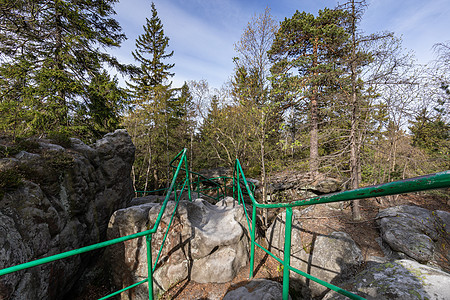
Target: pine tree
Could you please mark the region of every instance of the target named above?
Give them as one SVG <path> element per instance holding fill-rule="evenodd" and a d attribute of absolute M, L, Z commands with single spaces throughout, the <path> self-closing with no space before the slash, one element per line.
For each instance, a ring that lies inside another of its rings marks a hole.
<path fill-rule="evenodd" d="M 0 70 L 1 97 L 8 100 L 2 101 L 1 106 L 8 105 L 13 106 L 16 118 L 15 120 L 1 118 L 3 127 L 11 126 L 22 132 L 45 132 L 78 126 L 77 120 L 72 118 L 81 112 L 76 110 L 86 108 L 90 105 L 90 94 L 88 86 L 95 77 L 102 76 L 104 65 L 107 64 L 123 72 L 129 71 L 127 67 L 121 64 L 113 57 L 100 49 L 105 48 L 118 47 L 125 38 L 117 21 L 110 16 L 115 14 L 112 6 L 117 0 L 81 1 L 67 0 L 39 1 L 14 1 L 10 0 L 0 3 L 1 24 L 0 41 L 0 53 L 4 58 Z M 19 111 L 27 111 L 20 116 Z"/>
<path fill-rule="evenodd" d="M 292 107 L 302 100 L 307 100 L 309 108 L 310 138 L 310 171 L 314 174 L 318 173 L 320 164 L 319 155 L 319 139 L 320 107 L 323 106 L 325 97 L 328 91 L 335 89 L 338 84 L 338 80 L 343 71 L 343 65 L 342 58 L 344 54 L 344 46 L 349 37 L 342 25 L 344 11 L 325 9 L 320 11 L 317 17 L 309 13 L 297 12 L 289 19 L 285 19 L 276 35 L 275 40 L 269 53 L 270 59 L 275 63 L 272 68 L 273 78 L 273 84 L 276 90 L 289 90 L 288 94 L 297 94 L 294 102 L 288 103 L 284 107 Z"/>

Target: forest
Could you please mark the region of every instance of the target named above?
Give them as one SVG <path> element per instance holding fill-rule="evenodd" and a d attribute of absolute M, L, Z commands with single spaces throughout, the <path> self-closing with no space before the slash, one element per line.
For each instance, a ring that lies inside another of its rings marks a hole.
<path fill-rule="evenodd" d="M 248 176 L 261 179 L 264 200 L 265 188 L 272 174 L 288 169 L 341 178 L 349 189 L 447 170 L 450 164 L 450 41 L 443 41 L 434 46 L 435 60 L 427 65 L 416 64 L 413 54 L 402 47 L 401 39 L 392 32 L 364 32 L 359 28 L 367 6 L 366 1 L 350 0 L 334 8 L 324 8 L 315 14 L 298 11 L 281 21 L 274 19 L 269 8 L 250 19 L 239 40 L 235 42 L 234 72 L 220 90 L 211 88 L 206 80 L 188 81 L 180 89 L 172 86 L 174 52 L 170 50 L 170 37 L 166 36 L 154 2 L 133 51 L 134 65 L 125 65 L 107 51 L 120 46 L 126 37 L 114 16 L 116 0 L 1 0 L 0 5 L 0 134 L 16 140 L 34 136 L 65 140 L 74 136 L 88 143 L 118 128 L 126 128 L 136 147 L 136 157 L 132 172 L 135 190 L 153 190 L 167 186 L 169 175 L 168 162 L 184 147 L 188 149 L 191 170 L 233 166 L 237 157 Z M 126 86 L 121 86 L 112 69 L 128 78 Z"/>

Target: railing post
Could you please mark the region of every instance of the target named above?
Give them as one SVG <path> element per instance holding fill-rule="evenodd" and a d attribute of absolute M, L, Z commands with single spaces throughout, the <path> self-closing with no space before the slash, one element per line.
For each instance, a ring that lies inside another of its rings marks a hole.
<path fill-rule="evenodd" d="M 235 200 L 236 198 L 236 175 L 235 170 L 233 176 L 232 195 Z"/>
<path fill-rule="evenodd" d="M 292 208 L 288 206 L 286 210 L 285 223 L 285 239 L 284 250 L 283 273 L 283 300 L 289 300 L 289 279 L 290 271 L 289 267 L 290 265 L 291 243 L 292 216 Z"/>
<path fill-rule="evenodd" d="M 200 198 L 200 182 L 199 175 L 197 175 L 197 184 L 196 182 L 197 188 L 197 197 Z"/>
<path fill-rule="evenodd" d="M 249 278 L 251 279 L 253 276 L 254 265 L 255 255 L 255 243 L 256 223 L 256 207 L 253 203 L 252 214 L 252 225 L 250 229 L 249 227 L 251 240 L 250 257 L 250 271 Z"/>
<path fill-rule="evenodd" d="M 237 180 L 236 178 L 237 185 L 238 201 L 239 206 L 241 203 L 241 194 L 240 179 L 240 173 L 241 172 L 237 171 Z"/>
<path fill-rule="evenodd" d="M 227 183 L 225 178 L 222 178 L 224 187 L 224 198 L 227 197 Z"/>
<path fill-rule="evenodd" d="M 188 197 L 189 201 L 192 201 L 191 191 L 190 178 L 190 173 L 188 168 L 188 164 L 186 156 L 184 157 L 185 161 L 186 176 L 188 191 Z"/>
<path fill-rule="evenodd" d="M 152 251 L 151 246 L 152 234 L 150 234 L 146 236 L 147 256 L 148 277 L 148 290 L 149 300 L 153 300 L 153 276 L 152 257 Z"/>

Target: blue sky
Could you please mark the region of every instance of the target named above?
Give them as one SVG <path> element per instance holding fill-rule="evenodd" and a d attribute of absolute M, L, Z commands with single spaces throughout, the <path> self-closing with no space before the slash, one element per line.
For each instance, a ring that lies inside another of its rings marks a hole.
<path fill-rule="evenodd" d="M 174 69 L 175 75 L 172 79 L 175 88 L 181 86 L 184 81 L 205 79 L 214 87 L 219 87 L 233 75 L 234 44 L 238 41 L 246 25 L 254 15 L 262 13 L 267 6 L 276 20 L 281 21 L 286 17 L 290 18 L 296 10 L 309 12 L 315 14 L 324 7 L 332 8 L 345 1 L 325 0 L 154 0 L 160 18 L 164 26 L 165 34 L 170 38 L 169 49 L 175 51 L 171 61 L 175 65 Z M 366 33 L 373 33 L 383 31 L 392 31 L 403 39 L 403 47 L 414 52 L 419 63 L 425 64 L 434 58 L 432 46 L 436 43 L 450 40 L 450 0 L 368 0 L 369 6 L 361 23 L 361 29 Z M 121 48 L 110 51 L 123 63 L 135 63 L 131 54 L 135 47 L 135 40 L 142 32 L 146 17 L 150 18 L 150 0 L 122 0 L 114 7 L 117 13 L 116 17 L 128 39 L 123 43 Z"/>

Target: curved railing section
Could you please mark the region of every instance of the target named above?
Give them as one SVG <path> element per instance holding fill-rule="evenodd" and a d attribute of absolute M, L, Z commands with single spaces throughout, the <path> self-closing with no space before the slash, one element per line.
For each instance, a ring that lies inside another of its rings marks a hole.
<path fill-rule="evenodd" d="M 253 277 L 255 250 L 256 245 L 284 266 L 283 273 L 283 299 L 289 299 L 289 272 L 293 271 L 334 291 L 353 299 L 365 299 L 357 295 L 308 274 L 290 266 L 292 218 L 292 207 L 343 201 L 390 195 L 424 190 L 450 187 L 450 171 L 443 172 L 396 182 L 325 195 L 304 200 L 295 201 L 288 203 L 260 204 L 254 198 L 255 185 L 246 179 L 239 160 L 236 160 L 233 177 L 227 177 L 207 178 L 200 174 L 189 171 L 186 155 L 187 149 L 183 149 L 170 163 L 174 173 L 169 189 L 162 189 L 167 192 L 161 206 L 160 211 L 152 228 L 148 230 L 95 244 L 44 258 L 39 259 L 0 270 L 0 276 L 37 266 L 98 249 L 136 238 L 146 237 L 148 275 L 146 279 L 112 293 L 100 299 L 107 299 L 144 283 L 148 283 L 148 298 L 153 300 L 153 275 L 164 246 L 182 194 L 186 191 L 188 200 L 192 201 L 192 193 L 202 194 L 215 200 L 225 197 L 228 192 L 232 192 L 234 197 L 243 205 L 250 232 L 251 245 L 250 254 L 250 271 L 249 278 Z M 284 259 L 277 257 L 268 250 L 255 241 L 256 224 L 256 208 L 286 208 Z M 152 235 L 158 230 L 162 217 L 166 210 L 167 204 L 172 195 L 174 195 L 175 206 L 157 254 L 154 261 L 152 255 Z M 252 216 L 249 218 L 244 197 L 252 203 Z M 211 191 L 215 192 L 215 197 L 210 195 Z M 233 187 L 226 187 L 231 182 Z M 191 183 L 191 177 L 195 179 Z"/>
<path fill-rule="evenodd" d="M 154 225 L 151 229 L 134 234 L 121 237 L 92 245 L 69 251 L 48 257 L 32 261 L 3 269 L 0 270 L 0 276 L 26 269 L 44 264 L 76 255 L 102 248 L 129 240 L 142 237 L 146 238 L 148 273 L 148 277 L 145 279 L 99 299 L 107 299 L 112 297 L 146 282 L 148 283 L 148 293 L 149 299 L 153 299 L 153 273 L 155 270 L 176 211 L 177 209 L 181 194 L 177 191 L 176 187 L 181 185 L 181 190 L 187 189 L 189 201 L 191 200 L 190 181 L 186 153 L 187 149 L 183 149 L 174 159 L 171 163 L 179 159 L 179 162 L 176 167 L 173 178 L 169 187 L 163 203 Z M 161 219 L 166 209 L 171 193 L 175 193 L 175 198 L 176 204 L 162 242 L 155 260 L 152 266 L 152 234 L 158 230 Z M 183 170 L 185 174 L 184 178 L 177 178 L 181 170 Z"/>
<path fill-rule="evenodd" d="M 278 261 L 283 267 L 283 300 L 289 299 L 289 275 L 290 271 L 297 273 L 334 291 L 351 299 L 366 299 L 360 296 L 317 278 L 309 274 L 290 266 L 292 219 L 293 214 L 292 209 L 293 207 L 351 200 L 384 196 L 425 190 L 450 187 L 450 170 L 434 174 L 394 182 L 372 186 L 337 193 L 329 194 L 302 200 L 285 203 L 262 204 L 257 202 L 243 172 L 242 167 L 237 158 L 235 165 L 235 176 L 233 188 L 233 192 L 239 203 L 243 205 L 250 233 L 251 244 L 250 255 L 250 272 L 249 277 L 252 278 L 253 274 L 255 254 L 255 247 L 258 247 Z M 267 249 L 255 241 L 256 223 L 256 208 L 286 208 L 285 234 L 284 255 L 283 259 L 277 257 Z M 252 204 L 252 218 L 248 216 L 242 185 L 242 181 Z"/>

